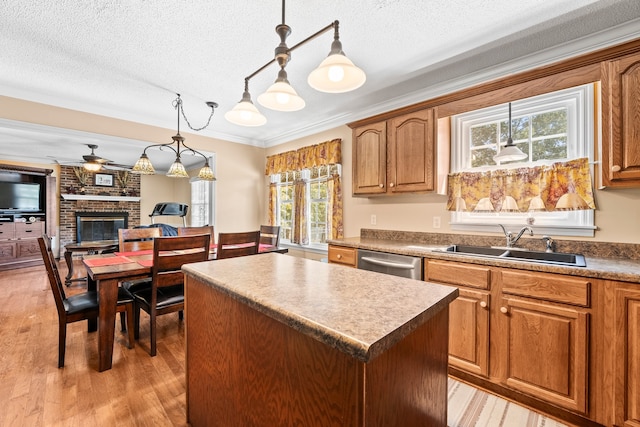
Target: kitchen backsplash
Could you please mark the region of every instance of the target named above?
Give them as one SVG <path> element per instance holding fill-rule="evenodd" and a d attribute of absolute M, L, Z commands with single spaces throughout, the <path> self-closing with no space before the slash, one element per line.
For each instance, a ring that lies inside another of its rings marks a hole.
<path fill-rule="evenodd" d="M 505 240 L 504 236 L 488 236 L 457 234 L 434 233 L 368 229 L 361 229 L 360 238 L 376 239 L 413 242 L 422 244 L 443 245 L 459 244 L 464 245 L 487 246 L 505 246 Z M 640 260 L 640 245 L 634 244 L 607 242 L 595 242 L 571 240 L 560 240 L 554 238 L 556 252 L 575 253 L 593 257 L 606 258 L 620 258 Z M 530 250 L 545 251 L 545 245 L 540 237 L 531 237 L 523 236 L 515 246 Z"/>

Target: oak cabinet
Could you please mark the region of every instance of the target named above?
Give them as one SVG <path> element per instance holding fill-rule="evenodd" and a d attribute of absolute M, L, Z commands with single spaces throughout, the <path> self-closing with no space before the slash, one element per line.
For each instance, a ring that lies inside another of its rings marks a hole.
<path fill-rule="evenodd" d="M 615 322 L 614 361 L 614 383 L 615 425 L 623 427 L 640 427 L 640 287 L 636 285 L 618 285 L 615 290 L 614 303 Z"/>
<path fill-rule="evenodd" d="M 615 60 L 602 62 L 602 170 L 601 175 L 602 185 L 616 187 L 640 186 L 640 119 L 640 54 L 637 53 L 621 57 Z"/>
<path fill-rule="evenodd" d="M 589 387 L 595 381 L 589 375 L 602 367 L 591 364 L 592 336 L 596 333 L 592 323 L 592 283 L 591 279 L 541 272 L 534 272 L 439 260 L 425 260 L 425 281 L 459 286 L 459 296 L 450 306 L 449 359 L 450 373 L 455 376 L 460 372 L 464 373 L 463 380 L 474 382 L 476 377 L 479 385 L 493 384 L 506 395 L 536 407 L 535 401 L 539 402 L 539 409 L 545 411 L 552 407 L 565 412 L 569 418 L 577 416 L 601 422 L 606 416 L 601 408 L 594 409 L 590 405 L 590 401 L 601 401 L 604 395 L 601 391 Z"/>
<path fill-rule="evenodd" d="M 357 261 L 357 249 L 348 247 L 329 245 L 328 250 L 328 259 L 329 263 L 332 263 L 344 265 L 352 267 L 356 267 Z"/>
<path fill-rule="evenodd" d="M 353 129 L 353 194 L 384 194 L 386 191 L 386 153 L 387 147 L 386 126 L 386 122 L 382 122 L 359 128 Z"/>
<path fill-rule="evenodd" d="M 368 195 L 434 191 L 436 186 L 436 126 L 434 109 L 426 109 L 396 117 L 386 121 L 355 128 L 353 132 L 353 195 Z"/>
<path fill-rule="evenodd" d="M 449 305 L 449 354 L 448 361 L 450 366 L 454 366 L 483 377 L 489 377 L 489 319 L 490 297 L 489 290 L 490 270 L 486 267 L 467 265 L 442 261 L 430 261 L 425 262 L 424 276 L 426 281 L 435 282 L 459 286 L 459 297 Z"/>

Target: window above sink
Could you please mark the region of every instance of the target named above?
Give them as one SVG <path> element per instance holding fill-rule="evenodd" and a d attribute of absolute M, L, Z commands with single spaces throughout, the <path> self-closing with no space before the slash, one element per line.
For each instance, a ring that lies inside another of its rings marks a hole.
<path fill-rule="evenodd" d="M 493 159 L 499 144 L 504 145 L 508 131 L 508 114 L 507 103 L 452 116 L 451 172 L 469 172 L 539 166 L 579 158 L 587 158 L 591 165 L 594 157 L 595 101 L 594 93 L 599 89 L 595 83 L 580 86 L 512 102 L 513 116 L 512 123 L 513 141 L 527 156 L 525 160 L 498 164 Z M 495 232 L 497 223 L 520 226 L 528 224 L 534 227 L 536 234 L 548 234 L 568 236 L 593 236 L 595 228 L 593 210 L 541 212 L 493 212 L 486 210 L 482 212 L 455 211 L 451 213 L 451 229 L 478 232 Z"/>

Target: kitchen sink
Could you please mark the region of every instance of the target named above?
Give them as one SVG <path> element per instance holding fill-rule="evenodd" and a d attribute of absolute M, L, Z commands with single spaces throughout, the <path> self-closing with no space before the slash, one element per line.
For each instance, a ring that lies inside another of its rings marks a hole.
<path fill-rule="evenodd" d="M 480 246 L 456 245 L 452 245 L 441 251 L 456 254 L 494 258 L 501 258 L 516 261 L 522 261 L 556 265 L 561 265 L 579 267 L 586 267 L 586 261 L 583 255 L 579 254 L 533 251 L 515 248 L 484 247 Z"/>

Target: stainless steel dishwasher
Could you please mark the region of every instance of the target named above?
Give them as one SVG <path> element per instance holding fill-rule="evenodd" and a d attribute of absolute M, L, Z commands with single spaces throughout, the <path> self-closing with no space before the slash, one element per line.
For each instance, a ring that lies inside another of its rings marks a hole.
<path fill-rule="evenodd" d="M 410 256 L 386 253 L 374 251 L 358 249 L 357 264 L 357 268 L 360 269 L 388 274 L 396 276 L 404 277 L 413 279 L 422 280 L 422 258 Z"/>

